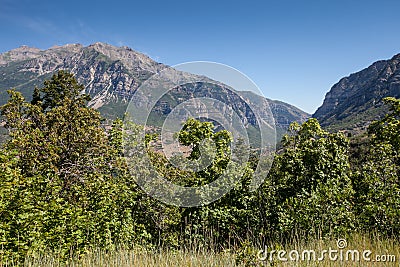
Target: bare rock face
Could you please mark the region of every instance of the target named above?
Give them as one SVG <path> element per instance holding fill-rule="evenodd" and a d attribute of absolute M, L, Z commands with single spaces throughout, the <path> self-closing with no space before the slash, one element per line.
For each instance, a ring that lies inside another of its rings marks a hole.
<path fill-rule="evenodd" d="M 32 48 L 27 46 L 22 46 L 20 47 L 12 50 L 3 54 L 0 54 L 0 65 L 6 64 L 13 61 L 17 61 L 29 59 L 37 57 L 40 55 L 41 50 L 36 48 Z"/>
<path fill-rule="evenodd" d="M 144 69 L 151 72 L 155 73 L 159 71 L 163 68 L 161 64 L 155 62 L 147 56 L 141 53 L 137 52 L 130 48 L 126 46 L 120 47 L 118 48 L 108 44 L 98 42 L 87 47 L 96 51 L 104 55 L 114 61 L 121 61 L 126 68 L 132 71 L 139 71 Z"/>
<path fill-rule="evenodd" d="M 153 60 L 147 56 L 128 47 L 117 47 L 107 44 L 98 42 L 86 47 L 80 44 L 69 44 L 61 46 L 55 46 L 45 50 L 23 46 L 0 55 L 0 106 L 7 101 L 6 89 L 15 88 L 23 93 L 26 98 L 30 99 L 35 86 L 41 87 L 44 80 L 49 79 L 51 75 L 59 70 L 67 70 L 73 73 L 79 82 L 85 86 L 85 92 L 91 96 L 90 106 L 100 110 L 104 116 L 110 118 L 121 117 L 124 113 L 128 103 L 137 88 L 148 78 L 164 69 L 169 67 Z M 310 115 L 290 105 L 280 102 L 274 102 L 250 93 L 245 95 L 260 105 L 261 110 L 266 103 L 271 103 L 273 114 L 278 118 L 277 129 L 283 132 L 291 121 L 303 122 Z M 245 123 L 250 124 L 254 123 L 254 116 L 241 101 L 241 97 L 230 90 L 224 85 L 206 78 L 217 87 L 204 84 L 197 91 L 201 94 L 233 103 Z M 170 102 L 179 103 L 179 96 L 185 95 L 189 97 L 193 94 L 193 88 L 183 86 L 176 89 L 176 95 L 169 95 Z M 166 115 L 171 107 L 171 103 L 164 103 L 155 109 L 159 111 L 159 117 Z M 195 77 L 195 75 L 187 73 L 179 73 L 183 77 Z"/>
<path fill-rule="evenodd" d="M 313 116 L 318 119 L 323 126 L 328 126 L 341 129 L 360 130 L 364 129 L 372 121 L 380 118 L 385 113 L 385 107 L 383 107 L 382 99 L 387 96 L 400 97 L 400 53 L 389 60 L 384 60 L 376 62 L 367 68 L 342 79 L 336 84 L 331 89 L 326 95 L 323 105 L 317 110 Z"/>
<path fill-rule="evenodd" d="M 68 70 L 75 74 L 79 82 L 85 85 L 85 91 L 92 96 L 93 100 L 89 104 L 97 108 L 116 100 L 121 99 L 126 101 L 143 80 L 165 67 L 165 66 L 152 60 L 147 56 L 137 52 L 127 47 L 116 47 L 106 44 L 100 43 L 96 43 L 87 47 L 78 44 L 70 44 L 62 46 L 55 46 L 46 50 L 42 50 L 25 46 L 10 51 L 0 55 L 0 71 L 2 79 L 0 84 L 3 88 L 7 89 L 11 87 L 15 87 L 23 92 L 27 92 L 26 96 L 29 97 L 28 91 L 33 90 L 27 86 L 39 83 L 50 76 L 55 72 L 62 69 Z"/>

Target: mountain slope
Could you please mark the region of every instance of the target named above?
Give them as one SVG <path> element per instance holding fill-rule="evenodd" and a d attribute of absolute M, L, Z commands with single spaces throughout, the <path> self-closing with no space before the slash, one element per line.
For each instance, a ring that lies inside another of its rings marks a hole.
<path fill-rule="evenodd" d="M 342 79 L 336 84 L 331 89 L 326 95 L 323 104 L 312 116 L 317 118 L 322 125 L 333 130 L 343 129 L 357 131 L 363 130 L 371 121 L 381 118 L 385 113 L 387 109 L 383 106 L 382 99 L 387 96 L 400 97 L 400 53 L 389 60 L 384 60 L 376 62 L 367 68 Z"/>
<path fill-rule="evenodd" d="M 301 123 L 308 119 L 311 116 L 298 108 L 284 102 L 280 101 L 263 98 L 251 92 L 247 91 L 242 91 L 238 93 L 245 99 L 249 101 L 255 105 L 261 110 L 266 110 L 268 105 L 274 117 L 278 139 L 286 132 L 291 122 L 297 121 Z"/>
<path fill-rule="evenodd" d="M 79 82 L 85 85 L 85 91 L 93 97 L 93 101 L 90 103 L 93 107 L 98 108 L 107 103 L 117 100 L 125 100 L 129 99 L 129 95 L 139 86 L 141 82 L 160 70 L 165 67 L 146 56 L 126 47 L 116 47 L 106 44 L 100 43 L 96 43 L 87 47 L 77 44 L 73 44 L 57 47 L 53 47 L 47 50 L 42 51 L 34 48 L 24 47 L 15 49 L 0 55 L 0 85 L 2 89 L 7 89 L 15 87 L 29 97 L 34 86 L 41 86 L 43 81 L 49 78 L 55 72 L 61 69 L 68 70 L 75 74 Z M 1 97 L 0 104 L 4 104 L 4 97 Z"/>
<path fill-rule="evenodd" d="M 131 98 L 137 88 L 152 75 L 170 67 L 156 62 L 147 56 L 137 52 L 128 47 L 117 47 L 102 43 L 96 43 L 85 47 L 79 44 L 70 44 L 62 46 L 58 46 L 45 50 L 23 46 L 0 55 L 0 106 L 7 101 L 6 89 L 15 88 L 23 93 L 26 98 L 30 99 L 34 86 L 41 87 L 45 79 L 49 79 L 56 71 L 63 69 L 74 73 L 78 81 L 85 86 L 85 92 L 91 95 L 92 99 L 88 105 L 98 109 L 106 118 L 122 117 Z M 276 120 L 277 131 L 280 135 L 286 130 L 289 123 L 293 121 L 303 122 L 310 115 L 288 104 L 282 102 L 269 100 L 252 93 L 246 93 L 248 97 L 251 96 L 255 103 L 259 103 L 261 109 L 265 107 L 264 100 L 269 104 Z M 217 99 L 227 99 L 235 106 L 243 120 L 251 123 L 252 119 L 244 106 L 240 104 L 240 97 L 235 95 L 223 84 L 207 79 L 200 87 L 198 95 L 207 95 L 212 91 L 213 97 Z M 191 95 L 194 88 L 186 86 L 178 90 L 180 94 Z M 177 105 L 179 96 L 170 95 L 168 106 Z M 158 109 L 160 117 L 165 116 L 165 102 L 162 107 Z M 195 77 L 195 75 L 179 72 L 184 76 Z M 210 86 L 207 82 L 213 82 L 215 86 Z"/>

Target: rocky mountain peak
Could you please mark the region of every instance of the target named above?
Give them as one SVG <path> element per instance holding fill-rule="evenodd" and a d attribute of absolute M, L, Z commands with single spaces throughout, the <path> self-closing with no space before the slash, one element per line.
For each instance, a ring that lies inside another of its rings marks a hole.
<path fill-rule="evenodd" d="M 54 51 L 65 50 L 71 52 L 76 52 L 80 51 L 83 47 L 83 45 L 81 44 L 67 44 L 65 45 L 55 45 L 47 50 L 50 51 Z"/>
<path fill-rule="evenodd" d="M 126 46 L 118 47 L 107 44 L 105 43 L 97 42 L 86 47 L 89 49 L 92 49 L 106 56 L 114 61 L 120 61 L 129 69 L 137 70 L 139 65 L 154 73 L 158 72 L 162 68 L 161 64 L 154 62 L 151 58 L 144 54 L 138 52 Z"/>
<path fill-rule="evenodd" d="M 395 55 L 394 55 L 392 59 L 390 60 L 400 60 L 400 53 Z"/>
<path fill-rule="evenodd" d="M 10 63 L 8 62 L 24 60 L 37 57 L 39 56 L 41 51 L 40 49 L 23 45 L 18 48 L 14 49 L 2 54 L 0 54 L 0 65 Z"/>
<path fill-rule="evenodd" d="M 169 68 L 172 80 L 185 77 L 185 80 L 203 81 L 197 90 L 193 89 L 194 84 L 176 89 L 176 95 L 172 95 L 167 100 L 172 102 L 167 105 L 163 104 L 158 111 L 162 113 L 157 115 L 156 119 L 160 118 L 168 110 L 167 106 L 177 104 L 183 96 L 192 96 L 196 90 L 196 95 L 211 94 L 217 99 L 226 99 L 240 110 L 240 115 L 246 123 L 252 123 L 252 117 L 243 104 L 240 97 L 232 92 L 226 85 L 204 77 L 200 78 L 193 74 L 176 71 L 163 64 L 156 62 L 146 55 L 125 46 L 117 47 L 104 43 L 98 42 L 85 47 L 80 44 L 70 44 L 59 46 L 54 46 L 46 50 L 24 47 L 18 48 L 0 55 L 0 105 L 4 104 L 7 99 L 6 90 L 12 88 L 19 90 L 29 100 L 35 87 L 43 86 L 43 81 L 50 78 L 52 74 L 59 70 L 67 70 L 73 73 L 79 82 L 85 86 L 85 92 L 91 96 L 90 106 L 99 110 L 105 117 L 112 118 L 117 116 L 121 117 L 126 110 L 127 104 L 141 84 L 152 76 L 165 68 Z M 271 104 L 271 108 L 277 119 L 277 130 L 281 133 L 286 130 L 289 123 L 295 121 L 302 122 L 310 115 L 287 104 L 270 100 L 247 93 L 247 97 L 258 103 L 261 110 Z M 143 99 L 143 104 L 148 100 Z"/>

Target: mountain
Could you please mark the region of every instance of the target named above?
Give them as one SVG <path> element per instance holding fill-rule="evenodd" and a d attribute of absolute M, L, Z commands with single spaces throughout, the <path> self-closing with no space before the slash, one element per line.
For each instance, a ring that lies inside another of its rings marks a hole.
<path fill-rule="evenodd" d="M 35 86 L 41 87 L 44 80 L 51 78 L 52 74 L 61 69 L 68 70 L 75 74 L 79 82 L 85 85 L 85 92 L 91 95 L 92 99 L 89 105 L 95 108 L 104 108 L 105 116 L 111 116 L 124 113 L 123 109 L 118 109 L 119 105 L 113 105 L 117 110 L 112 111 L 107 108 L 107 104 L 120 102 L 125 104 L 134 90 L 138 88 L 143 81 L 147 79 L 155 73 L 166 67 L 163 65 L 152 60 L 145 55 L 137 52 L 127 47 L 116 47 L 102 43 L 97 43 L 85 47 L 79 44 L 70 44 L 63 46 L 56 46 L 43 51 L 36 48 L 32 48 L 25 46 L 7 52 L 0 55 L 0 105 L 5 103 L 7 97 L 4 89 L 15 88 L 20 91 L 29 99 Z"/>
<path fill-rule="evenodd" d="M 311 116 L 298 108 L 284 102 L 276 100 L 272 100 L 260 97 L 252 92 L 246 91 L 240 91 L 239 93 L 241 97 L 257 106 L 261 110 L 266 110 L 268 105 L 274 117 L 274 119 L 276 124 L 277 140 L 281 140 L 279 138 L 285 134 L 291 122 L 297 121 L 297 122 L 301 123 L 307 120 Z"/>
<path fill-rule="evenodd" d="M 400 98 L 400 54 L 396 54 L 392 59 L 377 61 L 367 68 L 342 79 L 336 84 L 331 89 L 327 94 L 322 105 L 312 116 L 318 119 L 322 125 L 332 130 L 337 130 L 342 129 L 357 132 L 365 130 L 371 121 L 381 118 L 387 111 L 381 100 L 385 97 L 390 96 Z"/>
<path fill-rule="evenodd" d="M 130 100 L 141 84 L 155 74 L 166 69 L 172 69 L 174 75 L 204 81 L 200 84 L 194 84 L 182 86 L 164 98 L 165 102 L 160 100 L 156 109 L 158 116 L 153 116 L 153 124 L 158 124 L 161 119 L 166 116 L 172 107 L 180 103 L 182 95 L 189 97 L 193 95 L 196 89 L 196 96 L 208 96 L 231 103 L 246 124 L 254 124 L 251 113 L 241 101 L 242 97 L 251 98 L 254 103 L 258 103 L 258 109 L 261 110 L 269 105 L 276 121 L 276 127 L 279 139 L 291 121 L 304 122 L 310 115 L 293 106 L 282 102 L 269 100 L 250 92 L 237 92 L 225 85 L 207 78 L 177 71 L 163 64 L 156 62 L 147 56 L 128 47 L 117 47 L 103 43 L 96 43 L 85 47 L 79 44 L 69 44 L 62 46 L 57 46 L 44 50 L 25 46 L 0 54 L 0 105 L 4 104 L 8 98 L 6 90 L 12 88 L 19 90 L 29 101 L 35 86 L 42 87 L 44 80 L 51 78 L 52 74 L 59 70 L 67 70 L 75 74 L 78 81 L 85 86 L 85 90 L 92 98 L 88 105 L 97 109 L 107 118 L 122 117 Z M 141 99 L 146 103 L 150 99 Z"/>

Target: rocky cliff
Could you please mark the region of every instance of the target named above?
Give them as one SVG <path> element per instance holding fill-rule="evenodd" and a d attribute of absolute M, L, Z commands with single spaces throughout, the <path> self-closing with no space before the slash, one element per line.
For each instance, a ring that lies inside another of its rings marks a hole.
<path fill-rule="evenodd" d="M 317 110 L 313 116 L 319 120 L 322 125 L 332 129 L 344 129 L 358 131 L 362 131 L 372 121 L 378 119 L 383 116 L 386 110 L 382 103 L 382 99 L 387 96 L 400 97 L 400 54 L 399 54 L 388 60 L 377 61 L 367 68 L 342 79 L 336 84 L 331 89 L 326 95 L 322 106 Z"/>

